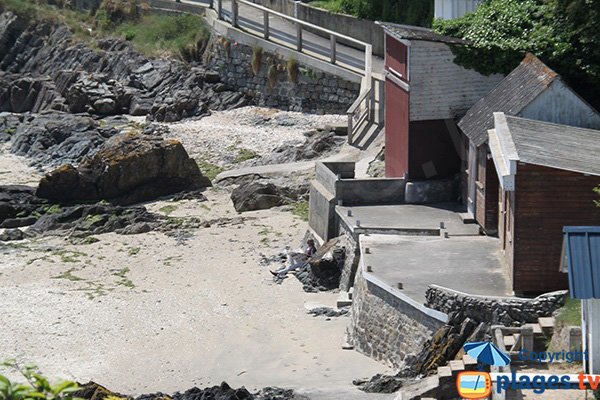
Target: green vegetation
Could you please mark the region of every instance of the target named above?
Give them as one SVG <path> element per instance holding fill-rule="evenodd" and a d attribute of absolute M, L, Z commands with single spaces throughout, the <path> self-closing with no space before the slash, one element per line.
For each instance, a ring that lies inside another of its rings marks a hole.
<path fill-rule="evenodd" d="M 434 4 L 433 0 L 414 1 L 410 0 L 318 0 L 310 3 L 310 5 L 328 10 L 332 12 L 352 15 L 360 18 L 422 26 L 430 26 L 433 19 L 434 11 Z"/>
<path fill-rule="evenodd" d="M 309 209 L 309 205 L 308 201 L 301 201 L 297 202 L 293 205 L 292 214 L 296 216 L 305 221 L 308 221 Z"/>
<path fill-rule="evenodd" d="M 53 384 L 39 372 L 37 366 L 33 364 L 27 364 L 22 366 L 14 360 L 2 361 L 2 365 L 20 373 L 27 383 L 24 384 L 10 381 L 7 377 L 0 375 L 0 399 L 5 400 L 30 400 L 34 399 L 43 400 L 74 400 L 72 394 L 79 389 L 78 385 L 74 382 L 68 381 L 59 381 Z"/>
<path fill-rule="evenodd" d="M 133 255 L 137 255 L 141 250 L 141 248 L 139 247 L 132 247 L 128 249 L 128 255 L 133 256 Z"/>
<path fill-rule="evenodd" d="M 294 58 L 290 58 L 287 62 L 286 66 L 288 77 L 288 79 L 291 83 L 296 84 L 298 83 L 298 71 L 299 73 L 298 63 L 296 59 Z"/>
<path fill-rule="evenodd" d="M 56 276 L 50 277 L 53 279 L 65 279 L 71 281 L 82 281 L 83 279 L 73 274 L 76 268 L 72 268 Z"/>
<path fill-rule="evenodd" d="M 56 249 L 58 250 L 53 250 L 51 254 L 54 256 L 59 257 L 61 262 L 64 263 L 75 263 L 80 261 L 78 257 L 86 256 L 86 254 L 81 252 L 61 249 Z"/>
<path fill-rule="evenodd" d="M 173 205 L 166 205 L 162 207 L 158 210 L 168 216 L 176 210 L 177 210 L 177 206 Z"/>
<path fill-rule="evenodd" d="M 259 157 L 257 153 L 252 150 L 245 148 L 239 148 L 238 153 L 238 154 L 235 159 L 235 163 L 240 163 L 245 161 Z"/>
<path fill-rule="evenodd" d="M 257 47 L 253 47 L 253 52 L 251 62 L 252 71 L 255 76 L 259 73 L 261 67 L 263 50 L 262 47 L 256 46 Z"/>
<path fill-rule="evenodd" d="M 566 302 L 565 306 L 560 309 L 556 319 L 558 326 L 581 326 L 581 301 L 579 300 L 569 298 Z"/>
<path fill-rule="evenodd" d="M 146 55 L 150 56 L 167 54 L 168 55 L 178 55 L 187 60 L 198 58 L 196 52 L 201 51 L 206 45 L 210 36 L 210 32 L 200 17 L 188 14 L 177 15 L 155 14 L 149 14 L 135 20 L 121 23 L 107 29 L 108 33 L 113 32 L 131 42 L 137 50 Z"/>
<path fill-rule="evenodd" d="M 10 10 L 29 20 L 48 20 L 65 23 L 74 33 L 76 39 L 84 41 L 94 47 L 94 39 L 109 36 L 119 36 L 126 40 L 130 41 L 137 50 L 148 56 L 161 56 L 166 55 L 177 56 L 187 61 L 198 59 L 206 45 L 211 33 L 204 23 L 201 17 L 188 14 L 174 15 L 159 13 L 148 13 L 149 7 L 145 1 L 127 0 L 103 0 L 99 8 L 94 15 L 69 9 L 70 0 L 0 0 L 0 11 L 6 9 Z"/>
<path fill-rule="evenodd" d="M 204 176 L 208 177 L 211 181 L 215 179 L 217 175 L 224 171 L 225 169 L 216 164 L 212 163 L 208 160 L 201 158 L 203 159 L 197 159 L 195 160 Z"/>
<path fill-rule="evenodd" d="M 50 206 L 48 206 L 44 208 L 44 213 L 47 214 L 56 214 L 62 212 L 62 209 L 60 205 L 56 204 Z"/>
<path fill-rule="evenodd" d="M 118 277 L 121 278 L 118 282 L 117 280 L 117 285 L 125 286 L 126 287 L 130 288 L 134 288 L 135 286 L 132 281 L 128 278 L 127 279 L 127 275 L 130 271 L 129 267 L 125 267 L 113 273 L 113 275 Z"/>
<path fill-rule="evenodd" d="M 485 74 L 490 74 L 495 72 L 508 73 L 518 64 L 527 52 L 533 53 L 558 73 L 580 94 L 597 108 L 600 104 L 600 49 L 597 45 L 600 41 L 600 31 L 597 27 L 597 22 L 600 18 L 600 0 L 490 0 L 481 3 L 477 10 L 458 19 L 445 21 L 439 20 L 434 21 L 433 28 L 440 33 L 467 39 L 474 43 L 471 47 L 458 46 L 454 48 L 457 63 Z"/>

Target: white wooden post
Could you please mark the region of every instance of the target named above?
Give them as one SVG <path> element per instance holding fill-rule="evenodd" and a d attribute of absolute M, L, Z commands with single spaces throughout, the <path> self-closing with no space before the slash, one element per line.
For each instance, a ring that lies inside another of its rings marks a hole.
<path fill-rule="evenodd" d="M 266 11 L 264 11 L 263 14 L 263 33 L 264 39 L 268 40 L 269 38 L 269 13 Z"/>
<path fill-rule="evenodd" d="M 234 27 L 238 27 L 238 5 L 236 0 L 232 0 L 232 24 Z"/>
<path fill-rule="evenodd" d="M 350 144 L 352 144 L 353 137 L 353 114 L 351 113 L 349 114 L 348 115 L 348 137 L 347 137 L 349 145 Z"/>
<path fill-rule="evenodd" d="M 582 300 L 582 311 L 583 317 L 582 326 L 584 326 L 583 337 L 584 349 L 587 353 L 588 359 L 586 364 L 583 365 L 587 367 L 587 373 L 592 374 L 600 374 L 600 299 L 588 299 L 586 300 Z"/>
<path fill-rule="evenodd" d="M 330 59 L 332 64 L 336 64 L 336 36 L 332 34 L 330 36 Z"/>
<path fill-rule="evenodd" d="M 297 51 L 301 52 L 302 50 L 302 26 L 300 23 L 296 23 L 297 32 L 296 36 L 297 42 Z"/>

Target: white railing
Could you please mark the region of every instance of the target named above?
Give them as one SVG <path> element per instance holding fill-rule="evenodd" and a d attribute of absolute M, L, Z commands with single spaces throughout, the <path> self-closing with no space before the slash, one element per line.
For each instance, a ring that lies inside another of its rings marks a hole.
<path fill-rule="evenodd" d="M 251 2 L 247 0 L 231 0 L 231 24 L 236 27 L 241 28 L 240 21 L 239 6 L 242 4 L 260 11 L 263 15 L 262 31 L 262 35 L 265 40 L 269 40 L 317 58 L 325 58 L 330 62 L 346 69 L 361 73 L 369 86 L 370 86 L 372 65 L 372 45 L 319 26 L 300 20 Z M 270 17 L 278 17 L 295 25 L 296 27 L 293 38 L 293 45 L 285 41 L 280 40 L 274 41 L 270 25 Z M 357 48 L 364 48 L 364 56 L 362 68 L 358 68 L 344 61 L 341 53 L 339 52 L 337 44 L 340 40 L 353 43 Z M 329 36 L 329 50 L 327 55 L 308 50 L 305 45 L 305 41 L 303 37 L 303 31 L 307 29 L 320 32 L 320 36 Z M 223 0 L 215 0 L 211 5 L 212 7 L 216 2 L 216 11 L 219 19 L 224 20 L 226 16 L 223 7 Z"/>

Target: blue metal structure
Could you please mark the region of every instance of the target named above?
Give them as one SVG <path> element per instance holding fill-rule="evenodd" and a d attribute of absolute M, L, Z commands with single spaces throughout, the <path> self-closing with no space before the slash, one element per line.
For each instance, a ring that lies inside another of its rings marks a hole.
<path fill-rule="evenodd" d="M 564 227 L 563 234 L 564 232 L 562 265 L 567 267 L 568 273 L 570 294 L 573 299 L 600 299 L 600 226 L 580 226 L 578 227 Z"/>

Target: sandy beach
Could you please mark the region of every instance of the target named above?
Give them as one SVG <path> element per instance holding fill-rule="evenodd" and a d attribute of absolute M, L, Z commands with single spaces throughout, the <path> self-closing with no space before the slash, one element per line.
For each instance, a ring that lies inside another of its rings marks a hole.
<path fill-rule="evenodd" d="M 292 275 L 280 285 L 274 283 L 266 265 L 261 265 L 262 255 L 273 256 L 288 246 L 297 247 L 307 228 L 307 223 L 291 213 L 289 207 L 238 214 L 231 205 L 229 190 L 214 188 L 205 193 L 208 200 L 159 201 L 146 204 L 149 210 L 166 215 L 179 223 L 192 217 L 211 222 L 210 226 L 186 230 L 184 235 L 173 236 L 160 232 L 131 235 L 103 234 L 82 242 L 69 237 L 44 237 L 0 244 L 0 300 L 3 310 L 0 316 L 0 353 L 3 357 L 35 362 L 47 376 L 83 381 L 92 380 L 124 393 L 136 394 L 160 391 L 169 393 L 194 386 L 203 387 L 226 381 L 234 387 L 243 385 L 252 390 L 275 386 L 311 391 L 317 389 L 358 395 L 351 380 L 391 371 L 386 367 L 354 351 L 341 349 L 341 343 L 348 321 L 347 317 L 328 319 L 307 314 L 305 305 L 311 302 L 335 307 L 337 293 L 305 293 Z M 39 178 L 26 164 L 26 160 L 3 153 L 0 160 L 0 184 L 31 183 Z M 299 137 L 305 127 L 297 127 Z"/>

